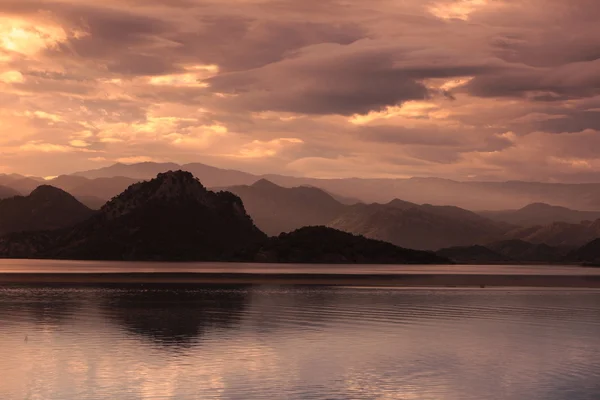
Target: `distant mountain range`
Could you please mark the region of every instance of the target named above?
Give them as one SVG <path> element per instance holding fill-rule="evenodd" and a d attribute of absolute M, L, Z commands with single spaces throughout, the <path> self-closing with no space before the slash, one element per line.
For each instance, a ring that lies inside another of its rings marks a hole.
<path fill-rule="evenodd" d="M 150 181 L 134 184 L 94 213 L 88 210 L 90 217 L 80 222 L 74 221 L 72 226 L 51 230 L 45 226 L 42 231 L 28 232 L 24 229 L 0 237 L 0 256 L 14 258 L 45 258 L 110 260 L 229 261 L 381 263 L 448 263 L 447 259 L 429 252 L 402 249 L 393 245 L 323 227 L 305 228 L 270 239 L 254 225 L 239 197 L 228 191 L 215 192 L 208 190 L 189 172 L 178 171 L 162 173 Z M 56 208 L 47 207 L 41 211 L 33 200 L 43 198 L 52 200 L 60 197 L 63 203 L 83 210 L 87 209 L 69 195 L 56 188 L 43 186 L 33 191 L 29 197 L 4 200 L 22 215 L 37 210 L 36 221 L 56 215 Z M 5 223 L 0 214 L 0 225 Z"/>
<path fill-rule="evenodd" d="M 506 182 L 478 182 L 474 181 L 462 182 L 437 178 L 379 179 L 361 179 L 357 178 L 337 179 L 322 179 L 295 177 L 275 174 L 257 175 L 239 171 L 218 168 L 198 163 L 187 164 L 180 166 L 173 163 L 154 163 L 149 162 L 128 165 L 118 164 L 104 168 L 71 174 L 89 179 L 123 177 L 139 180 L 152 179 L 157 173 L 178 169 L 189 171 L 197 177 L 208 187 L 221 187 L 241 185 L 250 185 L 261 179 L 266 179 L 278 185 L 285 187 L 312 186 L 320 188 L 335 196 L 359 200 L 368 203 L 386 203 L 396 198 L 418 204 L 451 205 L 472 210 L 512 210 L 522 208 L 528 204 L 541 202 L 578 210 L 600 210 L 600 183 L 580 184 L 568 184 L 510 181 Z M 102 198 L 108 197 L 95 194 L 93 195 Z M 0 179 L 0 185 L 11 186 L 4 184 Z"/>
<path fill-rule="evenodd" d="M 94 181 L 87 185 L 84 180 L 79 179 L 80 188 L 73 188 L 76 181 L 62 182 L 63 177 L 56 178 L 57 182 L 50 180 L 45 183 L 67 190 L 77 198 L 91 197 L 105 201 L 109 200 L 133 182 L 151 179 L 161 172 L 178 169 L 189 171 L 197 177 L 209 188 L 245 185 L 251 185 L 261 179 L 266 179 L 280 186 L 289 187 L 312 186 L 324 190 L 343 203 L 353 203 L 360 201 L 367 203 L 386 203 L 398 198 L 417 204 L 451 205 L 471 210 L 514 210 L 518 210 L 532 203 L 545 203 L 576 210 L 600 210 L 600 183 L 580 184 L 567 184 L 511 181 L 507 182 L 462 182 L 436 178 L 380 179 L 361 179 L 357 178 L 337 179 L 322 179 L 297 177 L 273 174 L 257 175 L 239 171 L 218 168 L 199 163 L 180 165 L 172 163 L 157 163 L 147 162 L 135 164 L 118 164 L 94 170 L 73 173 L 69 176 L 83 178 Z M 14 175 L 0 175 L 0 185 L 12 188 L 25 195 L 44 181 L 40 178 Z M 528 224 L 532 222 L 518 216 L 495 216 L 482 211 L 482 215 L 494 219 L 506 219 L 518 224 Z M 563 222 L 579 222 L 572 219 L 579 217 L 575 216 Z M 103 182 L 94 180 L 104 178 Z M 538 224 L 543 222 L 538 218 Z"/>
<path fill-rule="evenodd" d="M 573 210 L 565 207 L 555 206 L 543 203 L 534 203 L 517 210 L 487 211 L 482 211 L 477 214 L 493 220 L 520 226 L 545 225 L 551 224 L 555 222 L 578 223 L 585 221 L 592 221 L 600 219 L 600 211 L 583 211 Z"/>
<path fill-rule="evenodd" d="M 328 226 L 341 230 L 392 243 L 404 247 L 426 250 L 436 250 L 444 247 L 464 245 L 485 242 L 501 236 L 507 231 L 507 227 L 487 219 L 469 211 L 455 207 L 424 205 L 419 205 L 399 200 L 395 200 L 386 204 L 361 204 L 348 207 L 346 211 L 330 222 Z"/>
<path fill-rule="evenodd" d="M 488 205 L 480 208 L 494 209 L 494 205 L 513 204 L 516 200 L 504 201 L 509 194 L 521 199 L 543 198 L 566 202 L 569 192 L 573 203 L 595 204 L 596 192 L 600 184 L 575 185 L 510 182 L 501 183 L 457 182 L 432 178 L 414 179 L 314 179 L 272 175 L 260 176 L 238 171 L 221 169 L 196 163 L 182 166 L 185 170 L 192 171 L 216 191 L 223 190 L 233 193 L 239 198 L 256 227 L 269 236 L 278 236 L 309 226 L 327 227 L 372 239 L 387 242 L 403 248 L 432 251 L 441 250 L 458 259 L 478 258 L 498 262 L 521 260 L 540 262 L 558 259 L 600 237 L 600 212 L 578 210 L 537 201 L 520 208 L 473 212 L 457 206 L 437 205 L 431 203 L 471 203 L 476 201 Z M 61 176 L 48 180 L 18 175 L 0 175 L 0 198 L 29 194 L 42 184 L 55 186 L 69 193 L 88 208 L 99 210 L 130 186 L 142 181 L 152 180 L 153 176 L 168 168 L 178 168 L 177 164 L 140 163 L 130 165 L 118 164 L 105 168 Z M 59 225 L 14 222 L 9 229 L 6 217 L 4 222 L 0 217 L 0 232 L 15 232 L 15 226 L 25 230 L 54 229 Z M 390 200 L 370 203 L 368 198 L 385 198 Z M 413 200 L 427 197 L 425 205 Z M 67 218 L 63 218 L 65 226 L 74 223 Z M 388 199 L 396 192 L 403 197 Z"/>

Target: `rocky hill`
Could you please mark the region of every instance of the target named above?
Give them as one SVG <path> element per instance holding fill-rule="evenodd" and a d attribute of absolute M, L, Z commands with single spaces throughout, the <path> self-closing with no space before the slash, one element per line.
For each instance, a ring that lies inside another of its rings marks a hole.
<path fill-rule="evenodd" d="M 124 192 L 105 205 L 96 215 L 72 228 L 48 233 L 39 233 L 28 236 L 8 237 L 0 241 L 0 254 L 6 257 L 31 257 L 77 259 L 136 260 L 235 260 L 240 251 L 256 245 L 267 237 L 255 227 L 238 197 L 228 192 L 215 193 L 208 190 L 188 172 L 177 171 L 160 174 L 153 180 L 132 185 Z"/>

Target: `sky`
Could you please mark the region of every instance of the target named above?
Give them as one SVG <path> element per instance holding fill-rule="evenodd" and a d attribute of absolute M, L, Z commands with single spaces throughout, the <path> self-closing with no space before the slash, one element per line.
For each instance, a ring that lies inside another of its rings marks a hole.
<path fill-rule="evenodd" d="M 1 0 L 0 5 L 0 172 L 47 176 L 102 167 L 118 162 L 197 162 L 254 172 L 316 177 L 392 177 L 433 176 L 461 180 L 531 180 L 551 182 L 600 182 L 600 3 L 596 0 L 113 0 Z"/>

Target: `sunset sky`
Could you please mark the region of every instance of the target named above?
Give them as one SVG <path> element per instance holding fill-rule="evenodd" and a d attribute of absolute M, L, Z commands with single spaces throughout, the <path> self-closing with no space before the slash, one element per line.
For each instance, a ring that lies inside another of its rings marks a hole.
<path fill-rule="evenodd" d="M 600 183 L 600 3 L 596 0 L 96 0 L 0 0 L 0 172 L 48 176 L 101 167 L 117 162 L 159 161 L 196 162 L 254 172 L 320 177 L 390 177 L 435 176 L 463 180 L 528 180 Z"/>

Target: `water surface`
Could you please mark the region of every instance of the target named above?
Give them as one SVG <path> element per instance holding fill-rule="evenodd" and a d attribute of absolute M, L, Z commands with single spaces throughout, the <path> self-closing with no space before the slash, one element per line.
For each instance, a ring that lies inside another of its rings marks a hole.
<path fill-rule="evenodd" d="M 427 289 L 416 290 L 371 288 L 272 286 L 219 287 L 215 286 L 116 285 L 106 286 L 17 286 L 0 286 L 0 399 L 35 399 L 77 400 L 84 399 L 180 399 L 440 399 L 457 400 L 504 399 L 597 400 L 600 396 L 600 292 L 591 290 Z"/>

